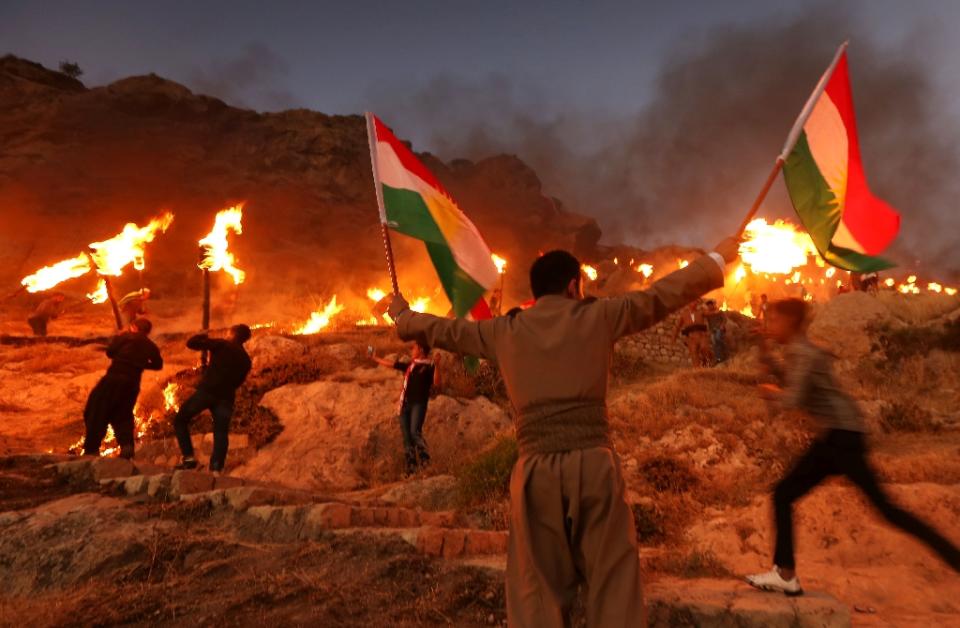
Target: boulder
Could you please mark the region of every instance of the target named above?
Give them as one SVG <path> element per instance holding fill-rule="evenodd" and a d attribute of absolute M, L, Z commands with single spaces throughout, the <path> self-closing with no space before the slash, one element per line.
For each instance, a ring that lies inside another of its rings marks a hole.
<path fill-rule="evenodd" d="M 838 295 L 818 308 L 809 329 L 810 338 L 845 360 L 855 360 L 871 352 L 871 339 L 867 331 L 869 324 L 893 320 L 890 311 L 879 299 L 867 293 L 861 292 L 851 292 Z"/>
<path fill-rule="evenodd" d="M 356 347 L 347 343 L 335 343 L 337 344 L 325 345 L 321 348 L 321 352 L 325 355 L 345 363 L 354 360 L 358 355 L 358 351 Z"/>
<path fill-rule="evenodd" d="M 358 369 L 351 372 L 350 381 L 320 381 L 307 384 L 291 384 L 273 390 L 264 395 L 261 404 L 276 414 L 285 429 L 272 443 L 262 448 L 247 462 L 233 471 L 234 476 L 274 481 L 298 488 L 352 490 L 366 484 L 365 471 L 373 462 L 397 453 L 400 447 L 399 430 L 396 424 L 396 404 L 402 379 L 386 369 Z M 431 401 L 425 427 L 425 437 L 433 446 L 435 456 L 443 453 L 440 447 L 467 451 L 480 448 L 496 433 L 510 427 L 511 422 L 502 409 L 485 398 L 461 401 L 441 396 Z"/>
<path fill-rule="evenodd" d="M 255 370 L 287 362 L 295 361 L 306 354 L 307 349 L 303 344 L 292 339 L 277 335 L 267 334 L 255 336 L 245 346 L 251 358 Z"/>

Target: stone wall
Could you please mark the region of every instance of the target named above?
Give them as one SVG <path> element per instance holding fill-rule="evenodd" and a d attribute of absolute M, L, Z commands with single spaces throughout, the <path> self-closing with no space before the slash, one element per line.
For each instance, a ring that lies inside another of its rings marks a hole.
<path fill-rule="evenodd" d="M 617 351 L 629 359 L 660 363 L 689 366 L 691 362 L 683 337 L 679 336 L 677 340 L 673 340 L 674 331 L 677 324 L 678 315 L 674 314 L 653 327 L 638 334 L 621 339 L 617 345 Z M 729 355 L 736 353 L 738 347 L 745 346 L 749 341 L 747 334 L 753 324 L 752 320 L 734 312 L 727 312 L 727 347 Z"/>
<path fill-rule="evenodd" d="M 677 315 L 672 315 L 653 327 L 642 332 L 625 338 L 618 342 L 617 350 L 632 359 L 639 359 L 644 361 L 683 365 L 690 365 L 689 354 L 681 336 L 676 341 L 672 338 L 677 322 Z"/>

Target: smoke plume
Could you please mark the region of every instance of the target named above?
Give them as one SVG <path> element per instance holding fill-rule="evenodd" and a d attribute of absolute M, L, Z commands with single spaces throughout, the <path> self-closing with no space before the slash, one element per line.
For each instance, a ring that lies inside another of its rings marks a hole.
<path fill-rule="evenodd" d="M 432 129 L 428 144 L 445 158 L 477 158 L 498 152 L 515 153 L 533 166 L 541 177 L 547 193 L 561 198 L 570 209 L 597 217 L 605 231 L 604 241 L 649 246 L 673 242 L 707 247 L 735 229 L 755 196 L 806 98 L 842 41 L 850 39 L 850 64 L 865 167 L 874 192 L 898 208 L 904 217 L 901 236 L 891 253 L 902 265 L 936 264 L 960 273 L 960 251 L 955 245 L 956 220 L 951 206 L 957 195 L 957 143 L 942 116 L 934 83 L 924 61 L 921 32 L 911 39 L 909 47 L 878 44 L 851 14 L 821 5 L 801 17 L 712 30 L 677 41 L 658 74 L 652 98 L 631 115 L 558 110 L 530 85 L 519 86 L 499 76 L 474 85 L 442 76 L 397 101 L 398 89 L 374 99 L 395 124 Z M 764 206 L 765 215 L 789 217 L 794 214 L 782 184 L 778 183 Z"/>
<path fill-rule="evenodd" d="M 233 57 L 213 61 L 208 67 L 193 69 L 186 80 L 187 85 L 196 92 L 215 96 L 234 106 L 251 107 L 267 110 L 279 110 L 293 107 L 296 99 L 290 91 L 278 86 L 283 77 L 289 73 L 289 64 L 264 43 L 253 42 L 245 45 L 240 53 Z"/>

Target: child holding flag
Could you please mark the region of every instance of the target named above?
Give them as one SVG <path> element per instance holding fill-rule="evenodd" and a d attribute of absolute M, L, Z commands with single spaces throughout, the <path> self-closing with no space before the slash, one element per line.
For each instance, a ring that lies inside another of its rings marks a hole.
<path fill-rule="evenodd" d="M 833 375 L 831 354 L 811 343 L 806 334 L 809 309 L 801 299 L 786 299 L 769 304 L 766 336 L 785 347 L 785 363 L 781 364 L 764 351 L 763 360 L 780 386 L 765 385 L 762 390 L 765 397 L 778 401 L 784 406 L 799 409 L 813 417 L 822 427 L 821 433 L 774 490 L 776 537 L 773 570 L 748 576 L 747 581 L 756 588 L 782 592 L 791 597 L 803 594 L 795 568 L 792 504 L 830 476 L 843 474 L 860 489 L 888 522 L 923 542 L 955 570 L 960 572 L 960 549 L 927 524 L 892 503 L 880 486 L 867 460 L 864 419 L 855 402 L 838 388 Z"/>

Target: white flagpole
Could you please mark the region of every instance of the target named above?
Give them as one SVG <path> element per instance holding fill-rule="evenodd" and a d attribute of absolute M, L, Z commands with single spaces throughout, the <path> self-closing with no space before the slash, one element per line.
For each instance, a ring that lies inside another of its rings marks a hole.
<path fill-rule="evenodd" d="M 848 47 L 849 42 L 845 41 L 839 47 L 831 63 L 820 79 L 804 106 L 789 134 L 779 157 L 781 160 L 785 161 L 794 147 L 805 124 L 825 89 L 836 68 L 841 57 Z"/>
<path fill-rule="evenodd" d="M 378 169 L 378 163 L 376 153 L 376 133 L 374 119 L 372 112 L 365 113 L 369 146 L 370 150 L 372 171 L 375 187 L 375 191 L 380 215 L 381 229 L 388 269 L 391 279 L 393 292 L 396 296 L 400 294 L 394 259 L 385 210 L 382 191 Z"/>
<path fill-rule="evenodd" d="M 765 182 L 761 190 L 744 219 L 737 233 L 738 237 L 742 234 L 757 212 L 789 155 L 793 149 L 806 122 L 824 91 L 842 55 L 848 47 L 848 40 L 839 47 L 831 63 L 820 79 L 804 106 L 789 134 L 783 148 Z"/>

